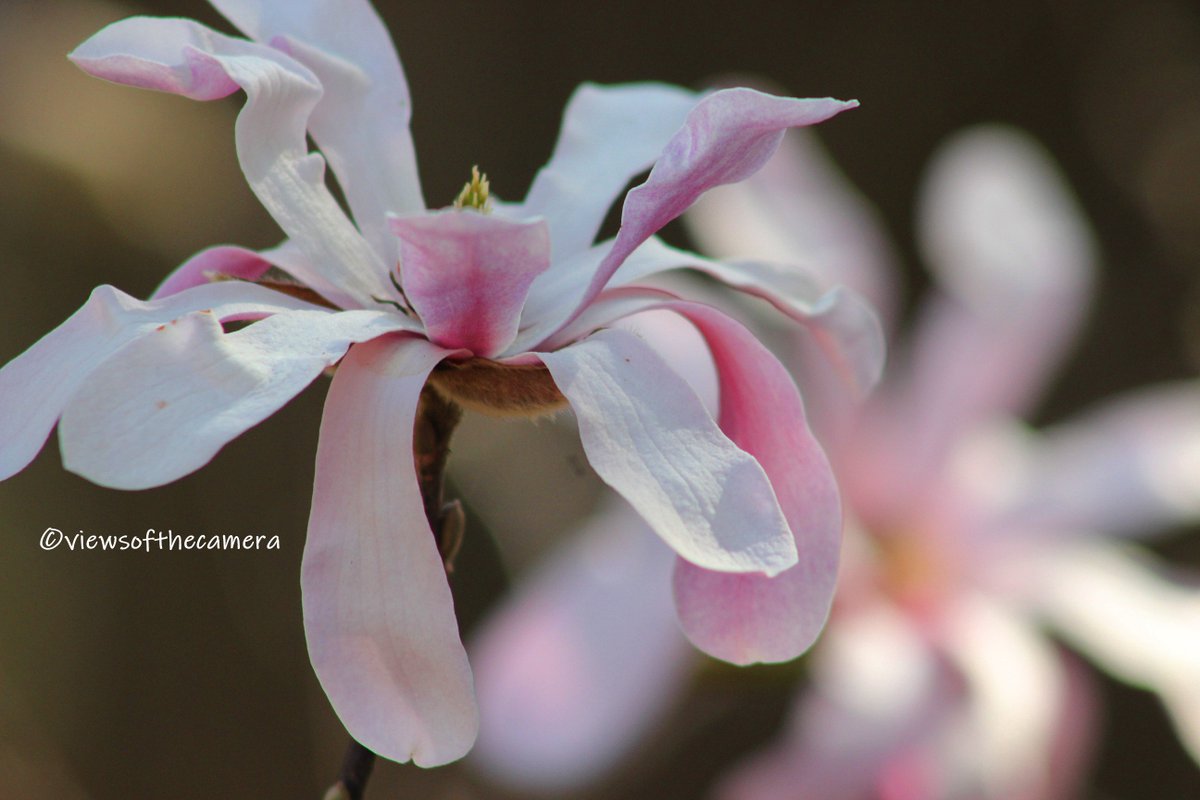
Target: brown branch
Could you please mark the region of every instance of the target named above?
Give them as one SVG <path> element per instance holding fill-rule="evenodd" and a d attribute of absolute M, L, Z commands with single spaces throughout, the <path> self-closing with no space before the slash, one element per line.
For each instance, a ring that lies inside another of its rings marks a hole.
<path fill-rule="evenodd" d="M 413 444 L 415 466 L 425 514 L 440 552 L 448 576 L 452 573 L 454 560 L 461 546 L 465 529 L 465 513 L 459 500 L 444 502 L 444 479 L 446 463 L 450 453 L 450 439 L 462 416 L 462 409 L 427 385 L 421 394 L 416 415 Z M 362 800 L 376 758 L 375 754 L 351 738 L 344 757 L 338 780 L 326 793 L 323 800 Z"/>

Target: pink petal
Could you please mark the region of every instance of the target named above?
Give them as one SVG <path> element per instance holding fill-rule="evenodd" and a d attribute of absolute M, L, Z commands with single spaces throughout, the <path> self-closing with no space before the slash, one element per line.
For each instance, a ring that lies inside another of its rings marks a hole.
<path fill-rule="evenodd" d="M 1084 416 L 1048 429 L 1031 450 L 1019 494 L 1006 516 L 1011 525 L 1042 531 L 1091 534 L 1151 535 L 1200 517 L 1200 384 L 1190 381 L 1155 386 L 1122 395 Z"/>
<path fill-rule="evenodd" d="M 478 767 L 507 784 L 526 790 L 562 792 L 583 785 L 605 772 L 636 744 L 682 689 L 684 673 L 693 660 L 692 651 L 678 628 L 668 585 L 675 554 L 656 539 L 627 505 L 614 503 L 604 508 L 582 532 L 532 575 L 522 577 L 513 598 L 490 617 L 469 647 L 482 719 L 481 735 L 470 757 Z"/>
<path fill-rule="evenodd" d="M 405 75 L 385 25 L 367 0 L 213 0 L 213 5 L 250 38 L 279 47 L 314 72 L 325 90 L 308 123 L 313 137 L 331 163 L 360 228 L 390 264 L 394 259 L 394 242 L 385 230 L 385 214 L 415 212 L 424 208 L 410 128 L 411 102 Z"/>
<path fill-rule="evenodd" d="M 593 277 L 575 312 L 581 310 L 600 292 L 625 258 L 652 234 L 685 211 L 706 189 L 745 179 L 762 167 L 778 146 L 785 129 L 818 123 L 858 103 L 824 99 L 797 99 L 773 97 L 750 89 L 727 89 L 707 96 L 688 114 L 683 127 L 668 142 L 646 181 L 626 194 L 617 241 Z"/>
<path fill-rule="evenodd" d="M 1064 639 L 1116 678 L 1157 693 L 1170 713 L 1182 742 L 1194 759 L 1200 762 L 1200 690 L 1196 681 L 1200 671 L 1200 587 L 1193 574 L 1187 583 L 1170 579 L 1164 567 L 1148 554 L 1133 549 L 1083 542 L 1044 548 L 1026 565 L 1027 595 L 1037 611 Z"/>
<path fill-rule="evenodd" d="M 1070 334 L 1088 297 L 1095 267 L 1095 244 L 1086 219 L 1052 156 L 1030 137 L 1016 129 L 999 126 L 980 126 L 958 134 L 940 148 L 930 165 L 919 199 L 919 240 L 930 267 L 946 291 L 981 315 L 1011 315 L 1015 306 L 1032 306 L 1025 321 L 1065 336 Z M 1061 346 L 1059 341 L 1045 341 L 1043 347 L 1056 352 Z M 1065 313 L 1067 318 L 1054 324 Z"/>
<path fill-rule="evenodd" d="M 826 286 L 844 284 L 863 295 L 886 321 L 895 319 L 899 270 L 892 245 L 877 212 L 838 169 L 815 134 L 803 129 L 788 132 L 778 150 L 760 171 L 744 181 L 719 187 L 703 195 L 683 216 L 689 232 L 706 254 L 724 260 L 751 260 L 804 265 Z"/>
<path fill-rule="evenodd" d="M 759 571 L 775 574 L 796 563 L 795 543 L 763 468 L 722 433 L 694 392 L 642 341 L 626 331 L 605 330 L 557 352 L 538 354 L 576 414 L 586 455 L 599 476 L 622 495 L 663 539 L 684 558 L 709 569 L 738 572 Z"/>
<path fill-rule="evenodd" d="M 251 282 L 256 281 L 272 267 L 272 262 L 262 254 L 240 247 L 223 245 L 208 248 L 194 255 L 172 272 L 153 293 L 152 298 L 166 297 L 212 282 L 211 275 L 219 274 Z"/>
<path fill-rule="evenodd" d="M 478 356 L 489 357 L 500 353 L 516 336 L 521 310 L 533 280 L 550 265 L 549 230 L 544 220 L 518 222 L 471 211 L 450 211 L 390 219 L 391 228 L 401 241 L 401 281 L 410 304 L 423 321 L 430 340 L 444 347 L 468 349 Z"/>
<path fill-rule="evenodd" d="M 251 284 L 228 282 L 202 286 L 147 303 L 135 299 L 109 286 L 99 286 L 80 310 L 0 370 L 0 480 L 19 472 L 36 456 L 66 406 L 89 375 L 129 343 L 186 314 L 206 310 L 215 318 L 268 314 L 291 309 L 314 309 L 313 305 Z"/>
<path fill-rule="evenodd" d="M 461 758 L 470 748 L 478 727 L 470 669 L 461 642 L 442 562 L 424 514 L 414 467 L 412 432 L 419 394 L 431 369 L 450 353 L 417 338 L 398 340 L 390 337 L 354 347 L 336 372 L 326 403 L 320 435 L 311 515 L 302 566 L 303 611 L 310 658 L 330 702 L 350 734 L 367 748 L 393 761 L 412 761 L 421 766 L 436 766 Z"/>
<path fill-rule="evenodd" d="M 897 495 L 916 496 L 918 484 L 936 474 L 959 436 L 993 414 L 1023 411 L 1031 406 L 1060 360 L 1085 311 L 1094 266 L 1092 241 L 1083 218 L 1051 159 L 1035 144 L 1012 130 L 984 127 L 959 135 L 935 159 L 922 197 L 920 221 L 922 246 L 944 291 L 928 303 L 907 350 L 892 361 L 897 376 L 880 400 L 880 430 L 872 431 L 882 450 L 903 455 L 902 462 L 885 467 L 888 473 L 910 475 L 910 482 L 894 486 Z"/>
<path fill-rule="evenodd" d="M 811 687 L 799 696 L 787 729 L 777 742 L 749 759 L 724 780 L 715 796 L 720 800 L 863 800 L 880 797 L 920 800 L 945 796 L 931 790 L 933 778 L 908 770 L 905 776 L 896 775 L 896 764 L 912 763 L 960 705 L 960 687 L 910 621 L 885 604 L 836 619 L 812 655 Z M 885 780 L 890 784 L 887 796 L 878 792 Z"/>
<path fill-rule="evenodd" d="M 86 376 L 63 412 L 59 430 L 64 466 L 96 483 L 114 488 L 139 489 L 168 483 L 203 466 L 229 441 L 272 414 L 343 356 L 350 345 L 402 329 L 408 322 L 397 314 L 369 311 L 332 312 L 323 310 L 280 313 L 227 335 L 213 314 L 200 311 L 162 325 L 125 346 Z"/>
<path fill-rule="evenodd" d="M 557 261 L 591 246 L 609 208 L 631 179 L 650 167 L 699 99 L 695 93 L 667 85 L 649 83 L 603 86 L 585 83 L 574 92 L 565 110 L 558 140 L 551 159 L 538 173 L 520 210 L 524 216 L 543 216 L 548 220 Z"/>
<path fill-rule="evenodd" d="M 352 307 L 356 305 L 352 298 L 327 282 L 310 265 L 293 242 L 289 240 L 274 248 L 261 251 L 254 251 L 239 247 L 225 245 L 208 248 L 196 254 L 174 270 L 155 290 L 153 298 L 165 297 L 212 281 L 211 275 L 215 273 L 253 282 L 261 278 L 272 266 L 282 270 L 338 307 Z"/>
<path fill-rule="evenodd" d="M 741 664 L 763 661 L 785 661 L 796 657 L 810 646 L 827 619 L 836 579 L 842 519 L 836 484 L 824 453 L 806 425 L 802 400 L 787 371 L 749 331 L 713 308 L 696 304 L 671 303 L 663 305 L 687 317 L 701 331 L 714 357 L 720 382 L 720 428 L 734 444 L 754 457 L 767 474 L 794 537 L 800 561 L 778 576 L 718 573 L 681 560 L 676 565 L 674 587 L 681 625 L 697 647 L 719 658 Z"/>
<path fill-rule="evenodd" d="M 90 74 L 122 83 L 181 94 L 196 99 L 211 99 L 229 94 L 240 86 L 248 98 L 235 126 L 239 160 L 252 190 L 321 276 L 353 298 L 359 306 L 376 306 L 373 297 L 390 297 L 386 267 L 343 212 L 324 183 L 324 158 L 308 151 L 306 129 L 310 115 L 323 90 L 316 77 L 302 65 L 275 49 L 220 34 L 185 19 L 131 18 L 106 27 L 70 54 L 73 61 Z"/>
<path fill-rule="evenodd" d="M 882 374 L 886 347 L 880 322 L 873 309 L 859 296 L 844 287 L 823 288 L 815 274 L 801 267 L 755 261 L 725 262 L 708 259 L 670 246 L 652 236 L 626 259 L 609 284 L 614 287 L 630 285 L 665 271 L 684 268 L 698 271 L 742 292 L 764 299 L 793 320 L 803 325 L 853 398 L 864 398 L 874 387 Z"/>

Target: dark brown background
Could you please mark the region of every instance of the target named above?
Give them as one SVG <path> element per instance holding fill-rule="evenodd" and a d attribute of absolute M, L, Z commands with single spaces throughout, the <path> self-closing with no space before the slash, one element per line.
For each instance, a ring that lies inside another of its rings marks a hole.
<path fill-rule="evenodd" d="M 1098 302 L 1085 339 L 1038 416 L 1055 420 L 1114 390 L 1196 372 L 1196 279 L 1200 245 L 1200 17 L 1195 3 L 1023 0 L 1006 3 L 792 2 L 380 2 L 408 72 L 415 106 L 415 134 L 427 200 L 448 202 L 477 163 L 501 196 L 518 197 L 549 153 L 563 103 L 578 82 L 656 79 L 692 85 L 733 72 L 766 76 L 798 96 L 857 97 L 863 107 L 820 128 L 826 142 L 848 174 L 880 208 L 908 260 L 914 292 L 923 284 L 912 245 L 913 189 L 932 150 L 943 137 L 970 122 L 1005 121 L 1028 128 L 1058 157 L 1098 231 L 1105 258 Z M 53 441 L 31 468 L 0 486 L 0 798 L 316 798 L 332 776 L 344 741 L 304 655 L 297 581 L 323 386 L 320 382 L 279 414 L 230 445 L 206 469 L 163 489 L 131 494 L 100 489 L 62 470 Z M 236 100 L 205 105 L 103 85 L 66 65 L 65 52 L 103 24 L 133 13 L 179 14 L 224 26 L 200 0 L 133 4 L 2 0 L 0 27 L 0 363 L 13 357 L 81 305 L 92 285 L 108 282 L 141 297 L 189 253 L 214 242 L 273 245 L 279 234 L 244 186 L 234 160 L 231 131 Z M 786 705 L 787 669 L 708 669 L 661 744 L 593 797 L 693 798 L 728 761 L 770 736 Z M 518 565 L 595 496 L 570 435 L 553 426 L 508 425 L 497 431 L 472 422 L 459 444 L 462 492 L 526 492 L 494 529 Z M 1178 798 L 1196 796 L 1200 774 L 1178 747 L 1153 697 L 1105 683 L 1111 696 L 1092 798 Z M 283 550 L 257 553 L 80 553 L 39 551 L 37 537 L 50 524 L 69 532 L 138 533 L 150 527 L 180 531 L 279 534 Z M 459 766 L 432 772 L 384 764 L 371 797 L 500 797 Z M 460 616 L 469 623 L 502 583 L 493 546 L 476 519 L 461 569 Z M 1173 558 L 1198 564 L 1196 543 L 1181 537 L 1162 546 Z M 550 475 L 562 508 L 540 500 Z M 518 450 L 534 465 L 513 468 Z"/>

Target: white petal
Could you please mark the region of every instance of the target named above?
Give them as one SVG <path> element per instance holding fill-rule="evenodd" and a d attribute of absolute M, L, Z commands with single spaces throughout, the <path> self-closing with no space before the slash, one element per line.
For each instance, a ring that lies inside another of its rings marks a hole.
<path fill-rule="evenodd" d="M 764 470 L 754 458 L 734 445 L 718 428 L 695 393 L 641 340 L 625 331 L 607 329 L 558 352 L 538 354 L 576 414 L 586 455 L 600 477 L 619 492 L 678 554 L 695 564 L 718 571 L 778 573 L 798 562 L 794 541 Z"/>
<path fill-rule="evenodd" d="M 432 368 L 450 353 L 417 338 L 388 338 L 353 347 L 334 377 L 322 420 L 311 514 L 301 573 L 305 630 L 311 660 L 324 690 L 349 733 L 369 750 L 396 761 L 434 767 L 461 758 L 471 747 L 478 726 L 470 669 L 460 639 L 443 564 L 424 512 L 413 459 L 413 426 L 420 393 Z"/>
<path fill-rule="evenodd" d="M 892 245 L 877 212 L 837 168 L 814 132 L 799 129 L 787 132 L 778 151 L 759 172 L 744 181 L 716 188 L 701 197 L 683 216 L 689 232 L 707 255 L 724 260 L 751 260 L 804 265 L 827 287 L 843 283 L 864 296 L 886 320 L 893 320 L 897 305 L 896 284 L 900 276 Z"/>
<path fill-rule="evenodd" d="M 385 25 L 367 0 L 212 0 L 212 4 L 251 38 L 283 49 L 315 73 L 325 90 L 308 123 L 313 136 L 332 165 L 360 228 L 389 265 L 395 258 L 395 244 L 384 228 L 385 213 L 415 212 L 424 208 L 410 129 L 411 102 L 405 75 Z"/>
<path fill-rule="evenodd" d="M 801 267 L 754 261 L 725 262 L 708 259 L 667 245 L 657 238 L 651 238 L 631 254 L 609 283 L 615 287 L 630 285 L 662 272 L 680 268 L 696 270 L 742 292 L 765 299 L 791 319 L 804 325 L 853 396 L 865 397 L 877 383 L 882 373 L 886 349 L 882 328 L 874 310 L 858 295 L 843 286 L 825 289 L 812 273 Z"/>
<path fill-rule="evenodd" d="M 694 93 L 674 86 L 653 83 L 604 86 L 584 83 L 574 92 L 565 110 L 561 129 L 551 160 L 539 171 L 520 210 L 526 216 L 543 215 L 549 221 L 556 262 L 591 246 L 610 206 L 635 176 L 650 167 L 700 97 Z M 580 289 L 591 276 L 583 274 Z"/>
<path fill-rule="evenodd" d="M 1021 488 L 1009 512 L 1015 526 L 1072 533 L 1113 533 L 1143 537 L 1200 517 L 1200 386 L 1193 381 L 1152 386 L 1126 394 L 1077 419 L 1048 429 L 1028 451 L 1026 469 Z"/>
<path fill-rule="evenodd" d="M 64 411 L 59 431 L 65 467 L 99 484 L 121 489 L 138 489 L 168 483 L 204 465 L 229 441 L 269 416 L 344 355 L 350 345 L 402 329 L 408 322 L 397 314 L 370 311 L 330 312 L 322 310 L 281 313 L 226 335 L 212 313 L 198 312 L 159 327 L 129 344 L 93 371 L 83 382 Z"/>
<path fill-rule="evenodd" d="M 62 412 L 89 374 L 130 342 L 186 314 L 209 309 L 217 319 L 268 314 L 289 309 L 315 309 L 314 305 L 241 281 L 203 285 L 162 299 L 143 303 L 107 285 L 96 288 L 85 305 L 64 322 L 0 370 L 0 480 L 22 470 L 38 453 Z"/>
<path fill-rule="evenodd" d="M 70 54 L 73 61 L 87 72 L 113 81 L 205 99 L 223 97 L 239 86 L 247 93 L 246 103 L 238 118 L 235 131 L 239 160 L 252 190 L 321 276 L 368 308 L 375 305 L 372 296 L 390 297 L 386 266 L 345 215 L 324 183 L 324 158 L 308 151 L 307 128 L 309 119 L 323 92 L 320 82 L 306 67 L 276 49 L 219 34 L 188 19 L 131 18 L 106 27 Z"/>
<path fill-rule="evenodd" d="M 1193 579 L 1189 585 L 1169 581 L 1148 555 L 1131 549 L 1082 542 L 1049 548 L 1038 554 L 1029 571 L 1038 577 L 1029 589 L 1038 609 L 1066 640 L 1081 650 L 1117 678 L 1157 693 L 1171 714 L 1181 738 L 1194 759 L 1200 761 L 1200 591 L 1200 585 Z"/>
<path fill-rule="evenodd" d="M 1067 688 L 1067 677 L 1054 646 L 1028 621 L 987 597 L 966 597 L 950 615 L 945 634 L 947 651 L 967 681 L 967 714 L 960 730 L 952 731 L 943 746 L 948 753 L 955 753 L 979 771 L 985 796 L 1018 796 L 1052 779 L 1051 756 Z"/>

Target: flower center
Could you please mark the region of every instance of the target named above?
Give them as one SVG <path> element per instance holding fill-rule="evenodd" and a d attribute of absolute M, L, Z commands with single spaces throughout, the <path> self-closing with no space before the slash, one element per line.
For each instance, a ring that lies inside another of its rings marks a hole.
<path fill-rule="evenodd" d="M 477 166 L 472 166 L 471 180 L 466 183 L 453 203 L 453 207 L 457 210 L 472 209 L 484 214 L 492 212 L 489 194 L 490 185 L 486 175 L 480 172 Z"/>
<path fill-rule="evenodd" d="M 484 358 L 474 357 L 459 362 L 449 361 L 443 362 L 431 373 L 429 381 L 440 394 L 466 408 L 493 416 L 508 417 L 535 417 L 558 411 L 566 405 L 566 399 L 554 383 L 548 369 L 541 365 L 516 365 L 504 364 Z"/>

